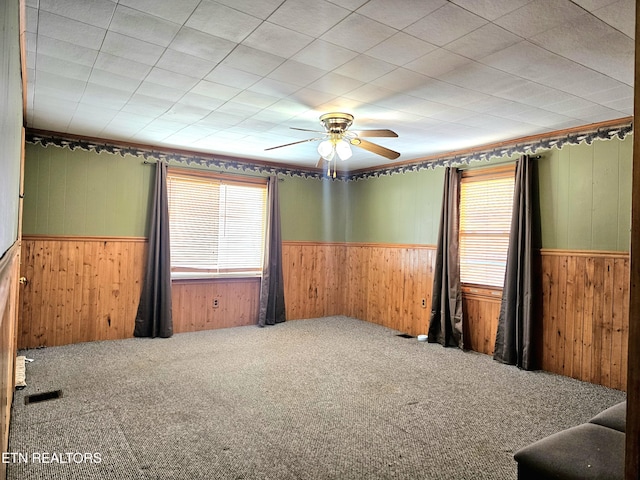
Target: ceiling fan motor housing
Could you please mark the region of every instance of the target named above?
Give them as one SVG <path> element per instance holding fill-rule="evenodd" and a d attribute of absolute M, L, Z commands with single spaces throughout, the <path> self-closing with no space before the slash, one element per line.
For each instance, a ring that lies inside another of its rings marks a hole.
<path fill-rule="evenodd" d="M 352 124 L 354 119 L 353 115 L 345 113 L 328 113 L 320 116 L 320 121 L 328 133 L 342 133 L 348 129 Z"/>

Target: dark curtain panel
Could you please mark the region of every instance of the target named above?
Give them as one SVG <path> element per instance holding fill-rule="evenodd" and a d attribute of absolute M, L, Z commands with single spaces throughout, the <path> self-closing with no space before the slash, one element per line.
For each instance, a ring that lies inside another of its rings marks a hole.
<path fill-rule="evenodd" d="M 494 353 L 494 359 L 504 363 L 514 365 L 527 370 L 535 369 L 535 360 L 532 295 L 534 290 L 533 281 L 533 259 L 532 240 L 534 236 L 533 227 L 534 197 L 533 162 L 528 155 L 517 160 L 512 219 L 503 292 Z"/>
<path fill-rule="evenodd" d="M 155 185 L 150 224 L 147 266 L 135 322 L 134 337 L 169 337 L 173 334 L 172 321 L 172 309 L 170 265 L 169 226 L 167 183 L 167 164 L 159 160 L 156 165 Z"/>
<path fill-rule="evenodd" d="M 445 179 L 442 210 L 440 221 L 432 297 L 432 305 L 428 336 L 428 341 L 432 343 L 439 343 L 446 347 L 451 346 L 463 348 L 463 336 L 462 323 L 463 319 L 462 306 L 462 296 L 459 269 L 459 194 L 461 171 L 447 167 L 445 173 Z"/>
<path fill-rule="evenodd" d="M 285 321 L 286 317 L 284 297 L 284 283 L 283 279 L 279 200 L 277 176 L 270 176 L 268 184 L 267 229 L 265 236 L 266 240 L 264 261 L 261 285 L 258 325 L 262 327 L 266 325 L 272 325 Z"/>

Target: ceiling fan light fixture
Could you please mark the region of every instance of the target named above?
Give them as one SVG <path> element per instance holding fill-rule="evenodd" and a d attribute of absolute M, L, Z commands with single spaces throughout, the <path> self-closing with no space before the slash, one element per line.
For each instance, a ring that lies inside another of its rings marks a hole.
<path fill-rule="evenodd" d="M 333 142 L 329 139 L 323 141 L 318 145 L 317 150 L 322 158 L 329 161 L 332 160 L 336 152 Z"/>
<path fill-rule="evenodd" d="M 352 151 L 349 144 L 346 140 L 342 139 L 335 144 L 336 153 L 341 160 L 345 160 L 349 159 L 352 155 Z"/>

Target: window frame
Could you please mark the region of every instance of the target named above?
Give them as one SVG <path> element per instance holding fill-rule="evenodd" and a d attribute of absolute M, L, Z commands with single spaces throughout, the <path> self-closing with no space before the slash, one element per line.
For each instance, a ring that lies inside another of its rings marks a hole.
<path fill-rule="evenodd" d="M 514 161 L 513 163 L 487 167 L 462 170 L 460 192 L 459 232 L 458 237 L 459 245 L 462 244 L 463 231 L 462 226 L 462 185 L 465 183 L 487 181 L 508 178 L 513 180 L 513 186 L 515 189 L 515 179 L 516 165 Z M 461 271 L 460 276 L 461 285 L 463 293 L 492 297 L 501 297 L 504 286 L 497 286 L 486 283 L 474 283 L 462 281 L 462 248 L 460 248 L 459 261 Z M 510 234 L 510 226 L 513 214 L 511 210 L 511 216 L 505 237 L 508 245 Z M 509 204 L 509 209 L 513 208 L 513 195 L 512 193 Z M 504 266 L 506 270 L 506 258 L 507 252 L 505 252 L 505 261 Z"/>
<path fill-rule="evenodd" d="M 264 193 L 263 240 L 266 235 L 268 204 L 268 178 L 248 176 L 177 167 L 168 167 L 167 172 L 168 191 L 170 178 L 199 179 L 218 181 L 225 185 L 233 185 L 245 187 L 263 187 Z M 258 279 L 262 277 L 261 269 L 251 270 L 240 268 L 211 269 L 183 267 L 175 267 L 171 264 L 170 269 L 172 281 L 209 281 L 229 279 L 249 279 L 254 278 Z M 264 260 L 265 248 L 263 241 L 261 256 Z M 169 228 L 171 233 L 171 221 Z"/>

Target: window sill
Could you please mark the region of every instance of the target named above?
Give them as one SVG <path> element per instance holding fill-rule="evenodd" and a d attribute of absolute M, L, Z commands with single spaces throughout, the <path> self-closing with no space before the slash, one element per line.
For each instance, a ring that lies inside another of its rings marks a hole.
<path fill-rule="evenodd" d="M 249 273 L 241 273 L 237 272 L 229 273 L 212 273 L 190 272 L 173 272 L 171 275 L 172 282 L 184 283 L 195 282 L 233 281 L 242 280 L 255 280 L 259 281 L 261 278 L 261 274 Z"/>
<path fill-rule="evenodd" d="M 502 296 L 503 289 L 498 287 L 484 286 L 480 285 L 466 284 L 462 284 L 462 291 L 463 295 L 468 296 L 472 296 L 500 300 Z"/>

